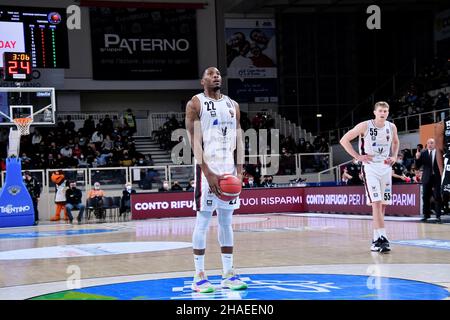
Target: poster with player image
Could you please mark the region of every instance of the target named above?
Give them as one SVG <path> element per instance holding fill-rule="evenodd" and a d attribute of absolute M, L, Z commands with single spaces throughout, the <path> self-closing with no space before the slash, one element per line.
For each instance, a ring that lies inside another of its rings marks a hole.
<path fill-rule="evenodd" d="M 277 69 L 275 19 L 225 19 L 225 31 L 228 81 L 229 95 L 234 97 L 241 102 L 277 102 Z"/>

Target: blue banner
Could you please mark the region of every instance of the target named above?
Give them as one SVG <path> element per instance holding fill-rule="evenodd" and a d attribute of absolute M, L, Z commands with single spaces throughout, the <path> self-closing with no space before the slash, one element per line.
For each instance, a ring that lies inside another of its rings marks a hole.
<path fill-rule="evenodd" d="M 31 197 L 23 181 L 21 171 L 21 160 L 18 158 L 8 158 L 6 161 L 6 176 L 5 183 L 0 193 L 0 227 L 30 226 L 34 224 L 34 209 Z"/>

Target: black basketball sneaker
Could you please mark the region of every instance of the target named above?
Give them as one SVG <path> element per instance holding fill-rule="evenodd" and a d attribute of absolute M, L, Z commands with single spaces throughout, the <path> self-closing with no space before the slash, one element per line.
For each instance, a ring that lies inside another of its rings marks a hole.
<path fill-rule="evenodd" d="M 377 240 L 372 242 L 371 251 L 375 252 L 386 253 L 390 251 L 391 250 L 390 247 L 389 241 L 383 236 L 382 236 L 377 239 Z"/>

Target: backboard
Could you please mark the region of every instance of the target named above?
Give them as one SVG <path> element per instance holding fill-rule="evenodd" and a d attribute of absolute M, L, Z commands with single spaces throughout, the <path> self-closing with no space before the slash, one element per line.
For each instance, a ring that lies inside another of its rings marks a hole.
<path fill-rule="evenodd" d="M 45 88 L 33 87 L 34 88 L 23 87 L 14 88 L 8 87 L 0 87 L 0 126 L 9 126 L 14 125 L 13 119 L 18 118 L 31 117 L 33 121 L 32 125 L 44 126 L 47 125 L 53 125 L 56 123 L 55 118 L 56 107 L 55 88 Z"/>

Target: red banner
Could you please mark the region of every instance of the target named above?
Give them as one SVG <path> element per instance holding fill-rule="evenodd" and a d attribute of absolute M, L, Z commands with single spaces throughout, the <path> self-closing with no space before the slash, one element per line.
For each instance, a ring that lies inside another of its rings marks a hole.
<path fill-rule="evenodd" d="M 371 214 L 371 207 L 367 205 L 363 186 L 341 186 L 337 187 L 269 188 L 244 189 L 240 195 L 241 207 L 236 212 L 237 214 L 295 212 L 321 212 L 344 213 Z M 167 193 L 140 193 L 131 195 L 131 205 L 132 219 L 141 219 L 171 217 L 195 216 L 193 209 L 193 192 L 169 192 Z M 393 204 L 387 208 L 387 215 L 420 216 L 420 185 L 414 184 L 393 186 Z"/>
<path fill-rule="evenodd" d="M 371 206 L 367 205 L 365 192 L 363 186 L 341 186 L 339 187 L 328 187 L 306 188 L 304 203 L 306 212 L 323 212 L 344 213 L 371 214 Z M 420 184 L 400 184 L 398 185 L 393 185 L 392 201 L 392 205 L 386 207 L 386 215 L 420 216 Z"/>

